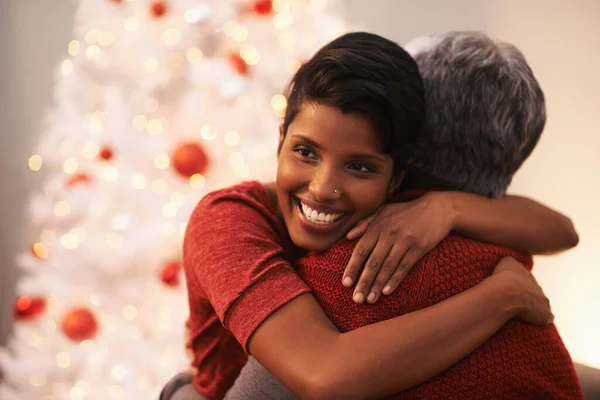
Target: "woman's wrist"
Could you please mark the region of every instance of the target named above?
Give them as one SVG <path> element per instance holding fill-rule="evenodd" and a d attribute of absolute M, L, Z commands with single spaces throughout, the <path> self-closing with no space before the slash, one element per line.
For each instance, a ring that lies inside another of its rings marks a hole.
<path fill-rule="evenodd" d="M 455 195 L 455 192 L 445 191 L 434 191 L 426 194 L 424 198 L 431 200 L 439 206 L 442 210 L 441 214 L 446 218 L 446 224 L 450 230 L 456 230 L 459 224 L 460 217 L 459 212 L 460 208 L 459 201 Z"/>

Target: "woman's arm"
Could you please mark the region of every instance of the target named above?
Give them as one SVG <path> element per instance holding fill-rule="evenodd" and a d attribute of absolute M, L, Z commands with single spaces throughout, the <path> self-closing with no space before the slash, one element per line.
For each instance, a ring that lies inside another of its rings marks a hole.
<path fill-rule="evenodd" d="M 525 253 L 534 254 L 550 254 L 570 249 L 578 244 L 579 239 L 572 222 L 568 217 L 533 200 L 523 197 L 510 195 L 495 199 L 490 199 L 480 196 L 459 192 L 451 192 L 445 193 L 439 192 L 431 195 L 439 197 L 439 201 L 448 201 L 452 212 L 453 220 L 452 225 L 454 230 L 463 235 L 482 241 L 506 246 Z"/>
<path fill-rule="evenodd" d="M 406 389 L 430 378 L 447 369 L 474 350 L 497 331 L 508 320 L 516 316 L 540 325 L 548 323 L 551 316 L 547 300 L 529 273 L 513 259 L 504 259 L 498 266 L 491 277 L 469 290 L 426 309 L 345 333 L 339 333 L 310 294 L 301 295 L 280 308 L 261 324 L 249 340 L 249 349 L 251 354 L 301 399 L 381 398 Z"/>
<path fill-rule="evenodd" d="M 430 192 L 414 201 L 386 204 L 375 214 L 358 223 L 346 236 L 351 240 L 361 237 L 344 272 L 343 285 L 350 286 L 357 282 L 353 297 L 358 304 L 364 301 L 376 302 L 381 294 L 391 294 L 418 260 L 443 240 L 452 230 L 474 239 L 508 247 L 528 254 L 549 254 L 565 250 L 578 244 L 578 236 L 569 218 L 530 199 L 514 196 L 507 196 L 497 199 L 490 199 L 478 195 L 460 192 Z"/>

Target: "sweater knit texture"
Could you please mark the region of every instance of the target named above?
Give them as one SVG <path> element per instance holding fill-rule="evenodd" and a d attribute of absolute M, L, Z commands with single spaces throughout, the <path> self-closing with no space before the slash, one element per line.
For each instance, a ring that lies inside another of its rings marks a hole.
<path fill-rule="evenodd" d="M 352 289 L 341 286 L 343 271 L 351 256 L 355 243 L 343 239 L 321 254 L 310 254 L 297 261 L 298 273 L 311 289 L 328 316 L 340 330 L 347 331 L 425 308 L 451 297 L 478 284 L 491 274 L 497 263 L 505 256 L 512 256 L 531 270 L 532 258 L 506 248 L 479 242 L 452 234 L 417 263 L 395 292 L 388 296 L 382 296 L 376 304 L 357 304 L 352 301 Z M 394 396 L 389 399 L 583 399 L 582 391 L 571 359 L 554 325 L 538 327 L 512 319 L 492 337 L 474 352 L 448 370 L 428 381 Z"/>

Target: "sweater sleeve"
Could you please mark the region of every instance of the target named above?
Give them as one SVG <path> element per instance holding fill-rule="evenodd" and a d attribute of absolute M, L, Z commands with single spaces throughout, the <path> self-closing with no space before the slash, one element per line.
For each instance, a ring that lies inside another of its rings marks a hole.
<path fill-rule="evenodd" d="M 278 223 L 275 213 L 259 199 L 246 191 L 236 190 L 225 190 L 209 195 L 198 205 L 189 222 L 184 243 L 184 257 L 192 279 L 202 288 L 224 326 L 231 331 L 247 352 L 248 340 L 257 327 L 270 315 L 280 307 L 301 294 L 311 290 L 298 276 L 286 258 L 276 227 Z"/>

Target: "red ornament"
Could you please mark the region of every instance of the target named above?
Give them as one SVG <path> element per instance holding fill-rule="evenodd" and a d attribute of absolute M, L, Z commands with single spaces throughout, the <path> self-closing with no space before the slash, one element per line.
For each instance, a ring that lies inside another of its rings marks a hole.
<path fill-rule="evenodd" d="M 87 308 L 77 308 L 66 314 L 61 323 L 61 328 L 65 335 L 75 342 L 79 342 L 88 339 L 92 339 L 98 331 L 98 324 L 93 314 Z"/>
<path fill-rule="evenodd" d="M 160 17 L 164 15 L 167 11 L 167 7 L 165 2 L 163 1 L 156 1 L 152 3 L 151 8 L 151 14 L 155 17 Z"/>
<path fill-rule="evenodd" d="M 67 185 L 71 187 L 77 184 L 83 183 L 87 183 L 86 184 L 91 182 L 91 178 L 87 174 L 80 173 L 71 175 L 67 181 Z"/>
<path fill-rule="evenodd" d="M 266 16 L 272 14 L 273 10 L 273 1 L 271 0 L 256 0 L 253 5 L 253 12 L 259 15 Z"/>
<path fill-rule="evenodd" d="M 249 71 L 249 66 L 239 54 L 240 53 L 233 52 L 229 54 L 228 59 L 232 67 L 241 75 L 248 75 Z"/>
<path fill-rule="evenodd" d="M 45 310 L 46 306 L 45 299 L 40 297 L 19 296 L 15 301 L 14 306 L 14 318 L 17 320 L 31 320 L 37 317 L 42 314 Z"/>
<path fill-rule="evenodd" d="M 120 3 L 123 1 L 121 0 L 110 0 L 111 2 L 116 3 Z"/>
<path fill-rule="evenodd" d="M 165 285 L 173 287 L 179 286 L 180 280 L 180 273 L 182 268 L 180 262 L 174 261 L 175 262 L 170 262 L 164 265 L 162 270 L 160 274 L 161 279 Z"/>
<path fill-rule="evenodd" d="M 99 155 L 99 157 L 103 160 L 107 161 L 113 158 L 113 154 L 112 150 L 108 147 L 104 147 L 100 150 Z"/>
<path fill-rule="evenodd" d="M 203 148 L 198 144 L 193 142 L 184 144 L 177 148 L 172 157 L 173 166 L 181 175 L 188 178 L 195 174 L 203 174 L 208 165 L 209 160 Z"/>

